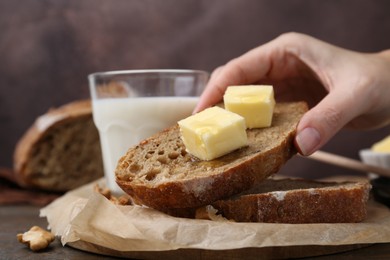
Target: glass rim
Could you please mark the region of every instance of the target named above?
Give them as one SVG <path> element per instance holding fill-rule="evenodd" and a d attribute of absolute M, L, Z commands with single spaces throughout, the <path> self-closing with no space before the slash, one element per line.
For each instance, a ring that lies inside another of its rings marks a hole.
<path fill-rule="evenodd" d="M 111 76 L 122 75 L 143 74 L 163 73 L 176 74 L 203 74 L 207 76 L 210 74 L 206 71 L 202 70 L 182 69 L 137 69 L 133 70 L 117 70 L 107 71 L 95 72 L 88 75 L 88 78 L 92 79 L 93 78 L 101 76 Z"/>

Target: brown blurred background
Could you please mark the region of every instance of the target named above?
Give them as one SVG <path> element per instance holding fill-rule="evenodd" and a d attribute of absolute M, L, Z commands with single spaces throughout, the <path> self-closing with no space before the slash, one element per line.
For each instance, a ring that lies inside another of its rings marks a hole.
<path fill-rule="evenodd" d="M 17 141 L 37 117 L 49 109 L 77 99 L 89 98 L 87 75 L 92 72 L 109 70 L 163 68 L 190 69 L 200 69 L 209 71 L 252 48 L 271 40 L 282 33 L 292 31 L 302 32 L 343 47 L 364 52 L 374 52 L 390 48 L 390 1 L 384 0 L 336 0 L 332 1 L 284 0 L 47 0 L 0 0 L 0 166 L 11 167 L 13 150 Z M 360 132 L 344 130 L 323 149 L 357 159 L 359 149 L 365 148 L 389 134 L 390 127 L 374 131 Z M 310 177 L 339 174 L 353 174 L 354 172 L 296 157 L 281 171 L 290 175 Z"/>

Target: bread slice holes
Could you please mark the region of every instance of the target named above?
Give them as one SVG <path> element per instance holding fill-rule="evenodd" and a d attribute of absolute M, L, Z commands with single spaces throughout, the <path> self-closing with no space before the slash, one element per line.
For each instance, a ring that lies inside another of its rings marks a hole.
<path fill-rule="evenodd" d="M 182 149 L 181 152 L 181 156 L 185 157 L 183 156 L 187 155 L 187 151 L 184 149 Z"/>
<path fill-rule="evenodd" d="M 176 151 L 172 151 L 174 152 L 171 152 L 168 154 L 168 158 L 172 160 L 174 160 L 178 158 L 180 154 L 180 153 Z"/>
<path fill-rule="evenodd" d="M 121 159 L 120 159 L 118 163 L 120 163 L 121 164 L 123 168 L 128 168 L 131 162 L 126 162 L 125 160 Z"/>
<path fill-rule="evenodd" d="M 145 179 L 148 181 L 153 181 L 157 176 L 160 172 L 160 169 L 158 168 L 154 168 L 146 174 Z"/>
<path fill-rule="evenodd" d="M 145 156 L 145 159 L 149 159 L 152 158 L 155 152 L 156 151 L 149 151 L 145 154 L 144 158 Z"/>
<path fill-rule="evenodd" d="M 136 163 L 134 163 L 130 165 L 129 170 L 134 173 L 135 173 L 139 172 L 142 168 L 142 166 Z"/>
<path fill-rule="evenodd" d="M 158 150 L 158 155 L 163 155 L 164 153 L 163 149 L 162 151 L 161 149 L 159 152 Z"/>
<path fill-rule="evenodd" d="M 156 159 L 162 164 L 167 164 L 168 162 L 168 158 L 167 158 L 164 156 L 160 156 Z"/>

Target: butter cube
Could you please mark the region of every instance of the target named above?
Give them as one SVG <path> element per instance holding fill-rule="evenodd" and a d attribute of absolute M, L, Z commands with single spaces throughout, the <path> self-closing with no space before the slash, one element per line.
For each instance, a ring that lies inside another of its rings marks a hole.
<path fill-rule="evenodd" d="M 246 86 L 232 86 L 228 87 L 224 95 L 224 101 L 225 109 L 238 114 L 244 117 L 248 128 L 258 128 L 267 127 L 271 126 L 272 122 L 273 112 L 275 104 L 274 94 L 273 87 L 269 85 L 250 85 Z"/>
<path fill-rule="evenodd" d="M 384 139 L 376 143 L 372 146 L 372 151 L 377 152 L 383 152 L 385 153 L 390 152 L 390 136 L 389 136 Z"/>
<path fill-rule="evenodd" d="M 188 152 L 202 160 L 212 160 L 244 146 L 248 145 L 245 121 L 243 117 L 219 107 L 211 107 L 178 122 L 180 129 L 182 139 L 187 151 Z"/>

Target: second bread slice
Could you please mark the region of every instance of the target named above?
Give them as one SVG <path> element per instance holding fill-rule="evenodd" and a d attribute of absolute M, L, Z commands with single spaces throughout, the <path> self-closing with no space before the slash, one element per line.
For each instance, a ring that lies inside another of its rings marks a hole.
<path fill-rule="evenodd" d="M 367 215 L 367 203 L 371 186 L 367 181 L 357 182 L 326 182 L 297 179 L 282 179 L 278 180 L 268 179 L 247 191 L 224 200 L 220 200 L 212 203 L 212 207 L 220 214 L 226 218 L 238 222 L 291 223 L 289 224 L 306 223 L 353 223 L 363 221 Z"/>
<path fill-rule="evenodd" d="M 226 198 L 246 190 L 252 187 L 278 171 L 286 161 L 296 153 L 293 143 L 296 131 L 296 127 L 300 119 L 307 110 L 307 105 L 303 101 L 293 103 L 280 103 L 275 106 L 272 127 L 247 130 L 249 146 L 237 150 L 219 158 L 209 161 L 202 161 L 188 154 L 181 139 L 178 124 L 167 129 L 133 147 L 119 160 L 116 170 L 116 180 L 119 186 L 132 197 L 135 203 L 148 206 L 163 211 L 174 208 L 191 208 L 203 206 L 220 199 Z"/>

